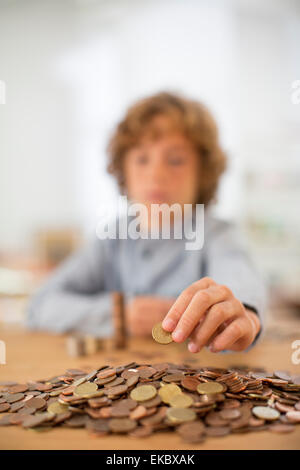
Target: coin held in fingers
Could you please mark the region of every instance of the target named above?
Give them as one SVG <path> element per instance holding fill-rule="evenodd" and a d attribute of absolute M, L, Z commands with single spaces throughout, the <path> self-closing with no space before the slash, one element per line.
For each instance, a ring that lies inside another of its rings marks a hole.
<path fill-rule="evenodd" d="M 152 332 L 152 336 L 154 340 L 160 344 L 168 344 L 172 342 L 173 340 L 170 332 L 165 331 L 162 327 L 162 323 L 160 322 L 153 326 Z"/>

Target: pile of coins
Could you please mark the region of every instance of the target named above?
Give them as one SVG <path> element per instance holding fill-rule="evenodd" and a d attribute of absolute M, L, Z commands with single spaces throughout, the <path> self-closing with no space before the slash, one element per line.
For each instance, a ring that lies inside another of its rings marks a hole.
<path fill-rule="evenodd" d="M 219 437 L 234 433 L 242 433 L 265 430 L 277 433 L 286 433 L 294 430 L 296 423 L 300 423 L 300 376 L 290 376 L 286 371 L 277 371 L 271 374 L 267 372 L 240 368 L 223 369 L 210 367 L 195 368 L 185 364 L 179 365 L 170 363 L 142 364 L 132 363 L 115 367 L 105 365 L 87 374 L 83 370 L 69 369 L 63 375 L 24 384 L 8 382 L 0 384 L 0 412 L 5 413 L 0 421 L 0 425 L 18 425 L 40 431 L 50 429 L 54 427 L 85 428 L 93 435 L 104 436 L 110 433 L 126 434 L 133 437 L 145 437 L 159 431 L 176 431 L 186 442 L 200 443 L 208 436 Z"/>

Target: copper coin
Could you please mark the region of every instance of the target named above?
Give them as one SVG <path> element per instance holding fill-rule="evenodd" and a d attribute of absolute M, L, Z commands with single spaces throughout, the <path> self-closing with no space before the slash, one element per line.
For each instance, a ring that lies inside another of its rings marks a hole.
<path fill-rule="evenodd" d="M 90 421 L 86 424 L 86 428 L 90 431 L 96 433 L 107 433 L 109 432 L 109 428 L 107 420 L 103 419 L 95 419 L 97 420 Z"/>
<path fill-rule="evenodd" d="M 43 408 L 46 404 L 47 403 L 46 400 L 43 399 L 38 397 L 34 397 L 25 402 L 24 407 L 25 408 L 34 408 L 38 410 Z"/>
<path fill-rule="evenodd" d="M 205 434 L 211 437 L 221 437 L 230 434 L 230 428 L 225 426 L 218 426 L 220 427 L 215 426 L 213 427 L 206 427 L 205 430 Z"/>
<path fill-rule="evenodd" d="M 86 423 L 87 425 L 88 420 L 86 415 L 76 415 L 78 416 L 73 416 L 69 419 L 65 421 L 65 424 L 69 427 L 73 427 L 78 428 L 85 427 Z"/>
<path fill-rule="evenodd" d="M 189 422 L 181 424 L 177 429 L 178 434 L 185 440 L 191 441 L 194 437 L 202 437 L 204 433 L 205 429 L 205 427 L 202 421 L 195 421 L 193 422 Z"/>
<path fill-rule="evenodd" d="M 153 433 L 153 428 L 150 426 L 137 426 L 133 431 L 129 432 L 129 436 L 131 437 L 140 438 L 147 437 Z"/>
<path fill-rule="evenodd" d="M 127 380 L 128 379 L 131 377 L 139 377 L 139 371 L 136 369 L 127 369 L 122 372 L 121 377 Z"/>
<path fill-rule="evenodd" d="M 142 366 L 137 369 L 140 377 L 143 378 L 148 378 L 152 377 L 155 374 L 156 370 L 152 367 L 146 366 Z"/>
<path fill-rule="evenodd" d="M 294 425 L 290 424 L 276 423 L 272 423 L 268 428 L 271 432 L 280 433 L 288 433 L 294 431 L 295 427 Z"/>
<path fill-rule="evenodd" d="M 126 392 L 128 388 L 127 385 L 123 384 L 125 385 L 120 385 L 113 387 L 104 389 L 104 393 L 108 396 L 115 396 L 120 395 Z"/>
<path fill-rule="evenodd" d="M 224 409 L 220 411 L 220 416 L 225 420 L 234 420 L 240 417 L 241 417 L 241 413 L 239 409 L 237 408 L 227 408 L 229 409 Z"/>
<path fill-rule="evenodd" d="M 237 408 L 240 407 L 240 403 L 239 400 L 233 399 L 227 399 L 223 404 L 223 409 L 233 408 Z"/>
<path fill-rule="evenodd" d="M 25 428 L 32 428 L 40 425 L 50 419 L 47 413 L 41 413 L 43 414 L 29 415 L 22 421 L 22 426 Z"/>
<path fill-rule="evenodd" d="M 11 418 L 13 415 L 6 414 L 8 415 L 4 415 L 0 420 L 0 426 L 6 426 L 11 424 Z"/>
<path fill-rule="evenodd" d="M 186 389 L 190 391 L 195 391 L 197 390 L 197 386 L 201 383 L 200 382 L 196 377 L 184 377 L 181 381 L 181 385 Z"/>
<path fill-rule="evenodd" d="M 95 379 L 94 383 L 96 383 L 98 385 L 104 385 L 111 382 L 115 380 L 117 376 L 115 375 L 117 374 L 110 376 L 106 378 L 99 378 Z"/>
<path fill-rule="evenodd" d="M 177 373 L 175 374 L 170 374 L 163 377 L 163 381 L 168 383 L 177 382 L 181 382 L 182 378 L 183 380 L 184 374 L 182 373 Z"/>
<path fill-rule="evenodd" d="M 24 394 L 22 393 L 13 393 L 15 394 L 10 394 L 6 399 L 7 402 L 10 403 L 14 403 L 23 399 L 24 398 Z"/>
<path fill-rule="evenodd" d="M 147 408 L 157 407 L 162 402 L 161 397 L 157 394 L 154 398 L 144 401 L 143 402 L 143 406 Z"/>
<path fill-rule="evenodd" d="M 117 386 L 118 385 L 124 384 L 125 381 L 126 380 L 121 377 L 116 377 L 115 379 L 110 382 L 106 383 L 104 386 L 104 388 Z M 127 385 L 128 387 L 128 384 Z"/>
<path fill-rule="evenodd" d="M 227 425 L 227 420 L 226 420 L 221 416 L 220 412 L 212 411 L 206 415 L 205 420 L 206 424 L 210 425 L 211 426 L 222 427 Z"/>
<path fill-rule="evenodd" d="M 23 401 L 19 402 L 21 401 L 14 403 L 13 403 L 10 408 L 10 412 L 16 412 L 22 408 L 23 408 L 24 404 L 24 402 Z"/>
<path fill-rule="evenodd" d="M 132 420 L 128 418 L 112 418 L 111 420 L 110 418 L 108 425 L 110 430 L 115 433 L 127 433 L 131 431 L 136 428 L 137 424 L 136 421 Z"/>
<path fill-rule="evenodd" d="M 289 421 L 293 423 L 300 423 L 300 411 L 290 411 L 286 413 L 286 416 Z"/>
<path fill-rule="evenodd" d="M 131 387 L 137 384 L 139 379 L 139 375 L 137 374 L 135 375 L 133 375 L 129 377 L 126 381 L 126 383 L 127 387 Z"/>
<path fill-rule="evenodd" d="M 130 412 L 130 419 L 134 420 L 138 420 L 145 417 L 147 414 L 147 409 L 142 405 L 138 405 L 135 409 Z"/>
<path fill-rule="evenodd" d="M 55 416 L 53 420 L 54 423 L 57 424 L 63 423 L 65 421 L 70 418 L 71 418 L 72 414 L 70 411 L 66 411 L 65 413 L 61 413 Z"/>
<path fill-rule="evenodd" d="M 113 368 L 109 368 L 111 369 L 106 369 L 102 371 L 101 371 L 97 374 L 97 378 L 102 379 L 104 379 L 115 376 L 116 374 L 116 370 Z"/>
<path fill-rule="evenodd" d="M 26 384 L 18 384 L 13 386 L 9 388 L 10 393 L 23 393 L 27 391 L 28 389 L 28 385 Z"/>
<path fill-rule="evenodd" d="M 277 378 L 281 379 L 285 381 L 291 381 L 291 377 L 289 373 L 286 371 L 275 371 L 273 375 Z"/>
<path fill-rule="evenodd" d="M 8 403 L 2 403 L 4 404 L 0 404 L 0 413 L 8 411 L 10 408 L 10 404 Z"/>

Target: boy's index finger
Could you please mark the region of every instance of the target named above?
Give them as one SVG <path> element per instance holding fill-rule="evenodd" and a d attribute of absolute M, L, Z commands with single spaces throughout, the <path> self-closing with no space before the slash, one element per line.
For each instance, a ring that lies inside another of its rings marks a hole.
<path fill-rule="evenodd" d="M 211 285 L 215 284 L 213 280 L 207 277 L 205 277 L 196 282 L 192 284 L 181 293 L 172 306 L 168 312 L 162 323 L 162 327 L 167 331 L 172 332 L 175 328 L 179 320 L 187 308 L 196 292 L 200 290 L 205 289 Z"/>

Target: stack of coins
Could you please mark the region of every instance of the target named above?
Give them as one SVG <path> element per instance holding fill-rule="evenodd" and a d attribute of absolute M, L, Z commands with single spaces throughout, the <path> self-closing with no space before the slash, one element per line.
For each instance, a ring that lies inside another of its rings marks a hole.
<path fill-rule="evenodd" d="M 152 365 L 133 362 L 116 367 L 104 365 L 88 373 L 82 370 L 70 369 L 63 374 L 43 380 L 33 381 L 21 384 L 10 382 L 0 382 L 0 413 L 4 414 L 0 422 L 0 426 L 17 425 L 39 431 L 48 430 L 58 426 L 81 428 L 85 427 L 89 433 L 100 437 L 110 433 L 127 434 L 132 437 L 145 437 L 162 430 L 176 432 L 186 441 L 192 443 L 201 443 L 207 436 L 219 437 L 234 433 L 258 432 L 264 429 L 274 433 L 291 433 L 300 421 L 300 376 L 291 376 L 285 371 L 267 372 L 234 367 L 227 369 L 208 367 L 196 368 L 185 364 L 157 363 Z"/>
<path fill-rule="evenodd" d="M 113 341 L 113 345 L 115 349 L 124 349 L 126 346 L 126 331 L 125 318 L 124 295 L 120 292 L 112 292 L 113 306 L 113 317 L 114 329 L 115 331 Z"/>
<path fill-rule="evenodd" d="M 83 337 L 77 334 L 73 334 L 73 335 L 68 336 L 66 340 L 66 346 L 67 354 L 71 357 L 80 357 L 85 355 L 85 352 L 84 341 Z"/>
<path fill-rule="evenodd" d="M 101 338 L 94 337 L 89 335 L 82 335 L 78 333 L 68 336 L 66 340 L 66 344 L 67 354 L 71 357 L 79 357 L 87 355 L 92 355 L 96 353 L 103 348 L 103 342 Z"/>

